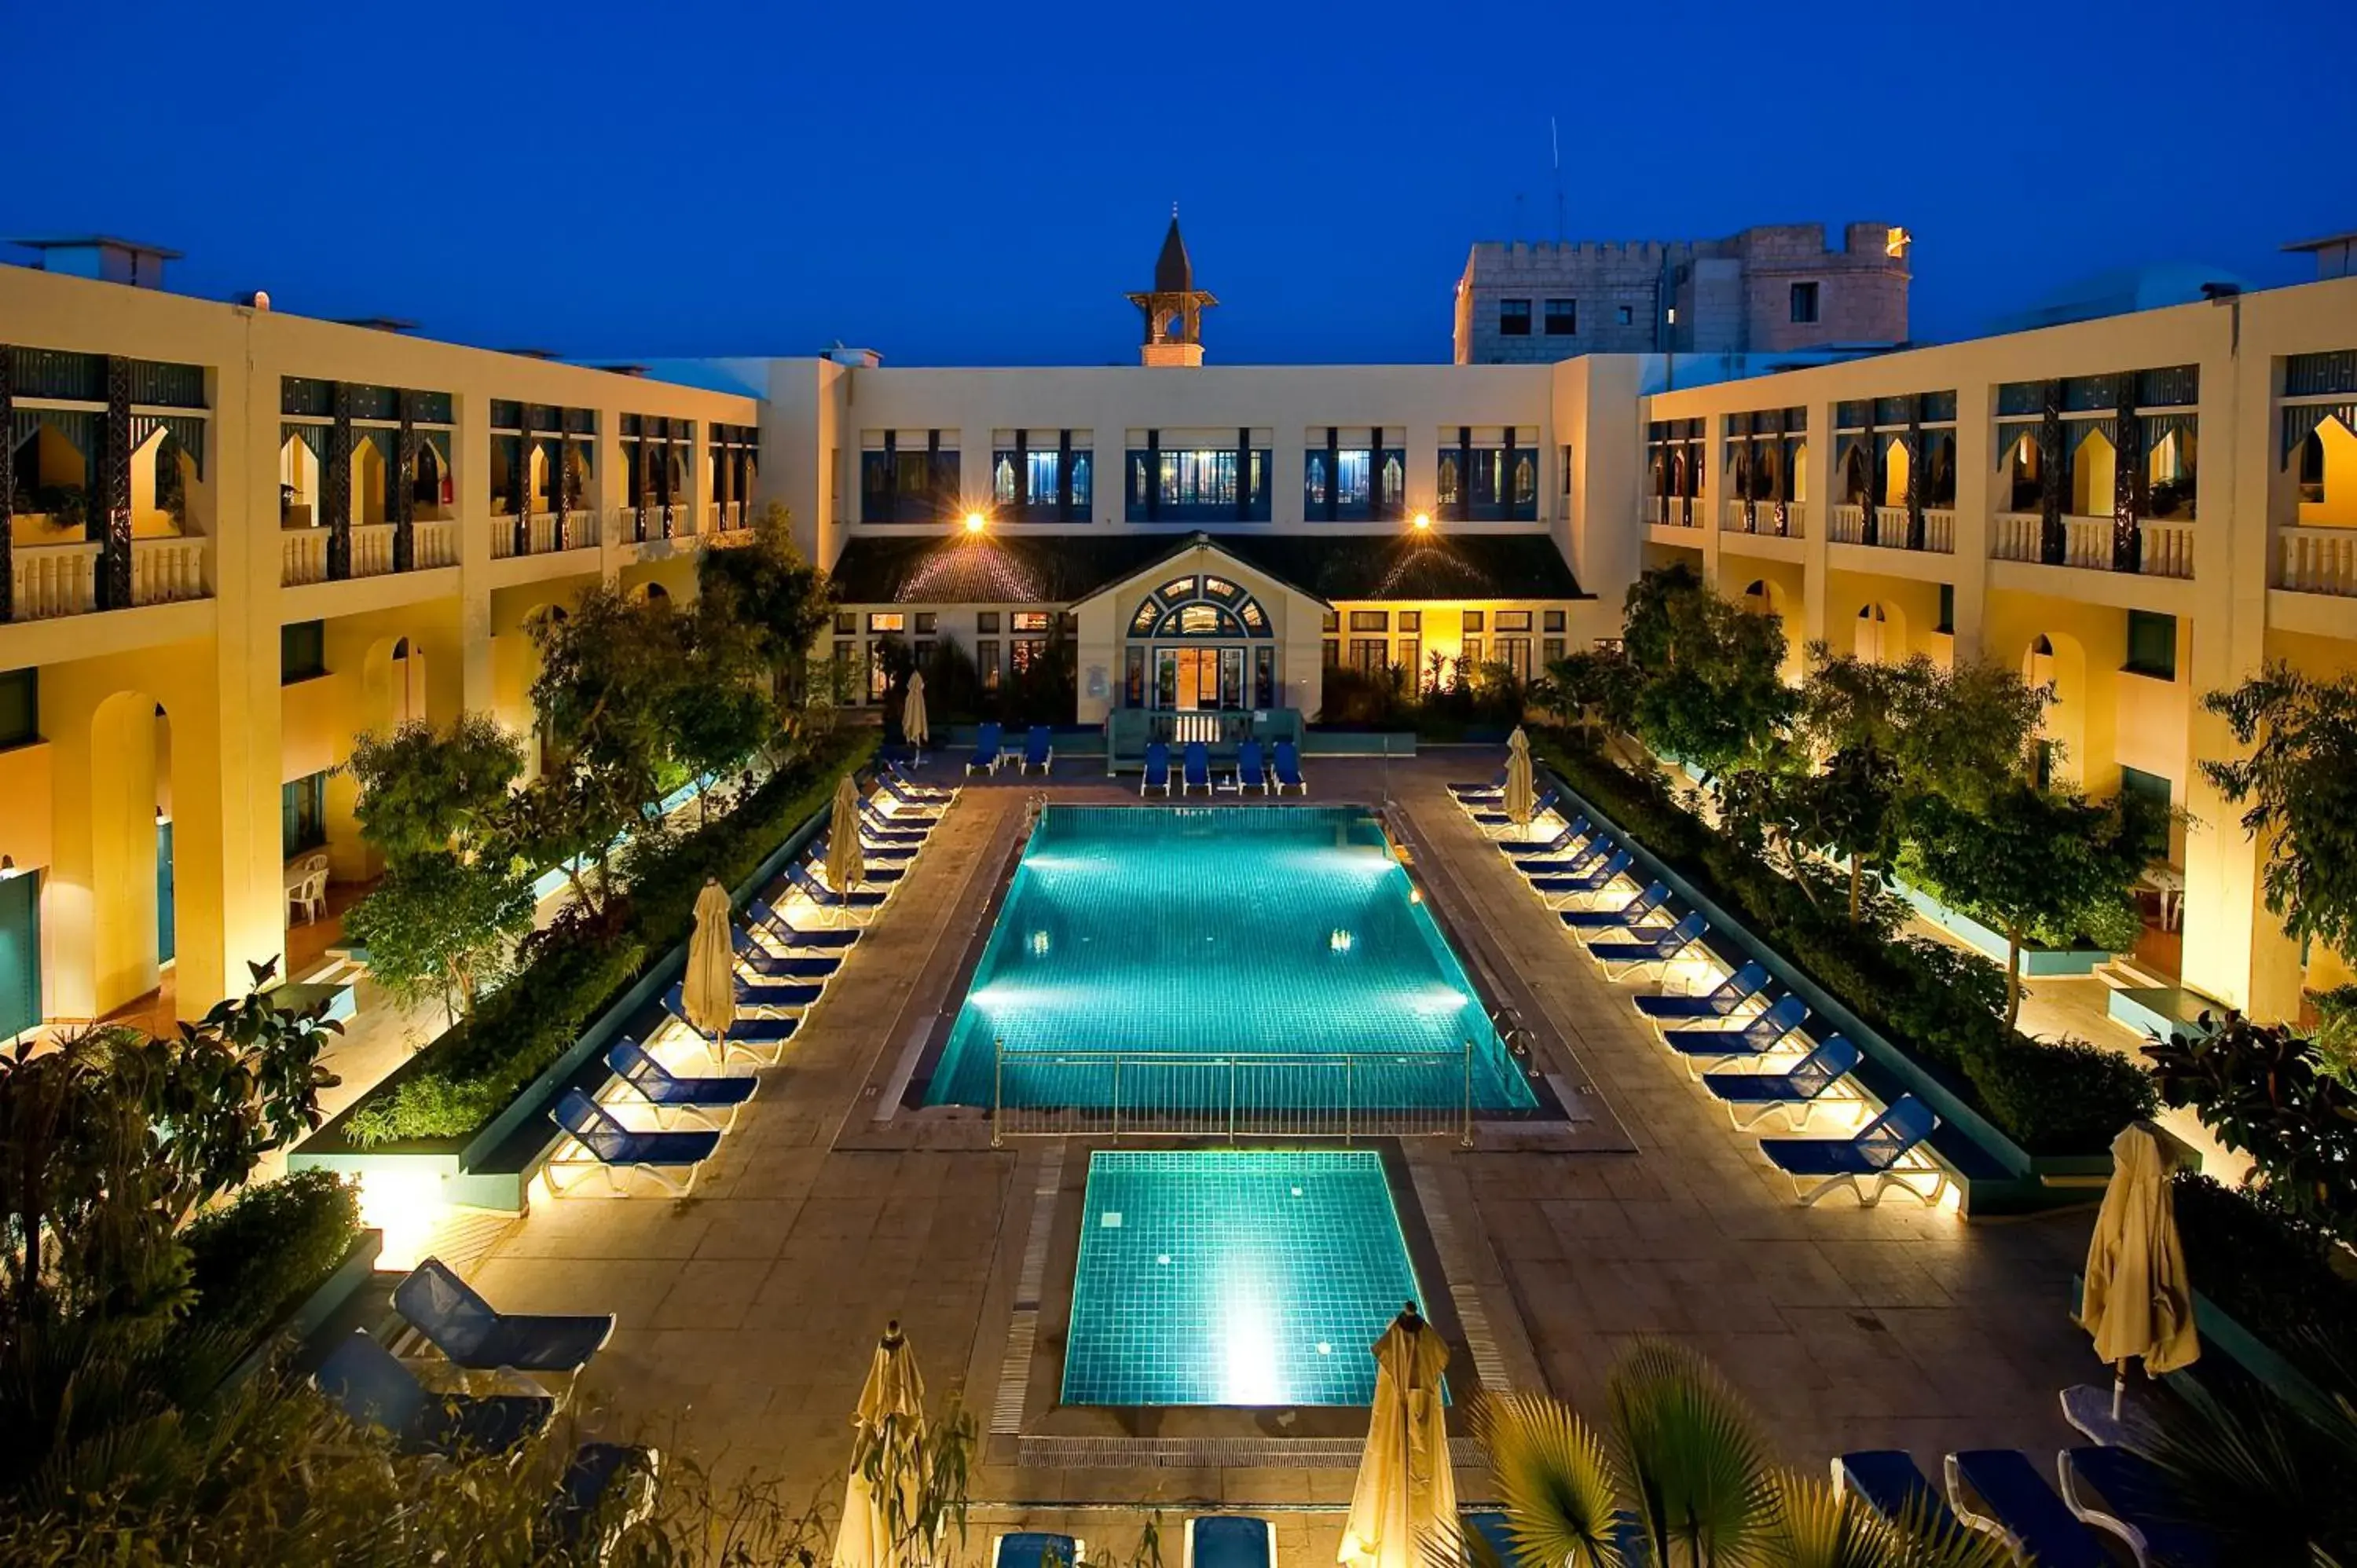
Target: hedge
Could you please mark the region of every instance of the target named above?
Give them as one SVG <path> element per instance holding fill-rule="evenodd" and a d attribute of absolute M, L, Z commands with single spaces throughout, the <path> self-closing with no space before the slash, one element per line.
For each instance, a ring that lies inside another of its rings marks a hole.
<path fill-rule="evenodd" d="M 1845 912 L 1822 908 L 1761 860 L 1678 803 L 1660 777 L 1634 774 L 1563 735 L 1551 733 L 1537 741 L 1539 753 L 1568 783 L 1786 958 L 2032 1155 L 2098 1155 L 2127 1123 L 2151 1114 L 2158 1105 L 2151 1077 L 2133 1059 L 2080 1042 L 2040 1044 L 2007 1028 L 2002 1018 L 2003 969 L 1985 959 L 1928 938 L 1889 942 L 1848 926 Z"/>
<path fill-rule="evenodd" d="M 191 1222 L 181 1238 L 189 1256 L 194 1304 L 179 1325 L 183 1333 L 197 1334 L 222 1330 L 251 1337 L 274 1322 L 317 1289 L 341 1262 L 361 1230 L 357 1187 L 331 1172 L 307 1169 L 247 1188 L 232 1202 Z"/>
<path fill-rule="evenodd" d="M 652 844 L 628 861 L 629 887 L 613 897 L 602 919 L 576 905 L 527 941 L 520 971 L 467 1019 L 425 1047 L 412 1066 L 361 1101 L 345 1117 L 342 1133 L 355 1145 L 466 1136 L 487 1123 L 573 1045 L 584 1028 L 692 930 L 694 901 L 708 875 L 732 888 L 745 880 L 802 822 L 829 804 L 842 773 L 864 765 L 877 744 L 875 730 L 831 736 L 811 753 L 765 780 L 726 815 Z"/>
<path fill-rule="evenodd" d="M 2174 1207 L 2190 1285 L 2326 1391 L 2357 1396 L 2357 1282 L 2333 1268 L 2334 1244 L 2328 1231 L 2287 1214 L 2251 1190 L 2228 1187 L 2197 1173 L 2180 1172 L 2173 1177 Z"/>

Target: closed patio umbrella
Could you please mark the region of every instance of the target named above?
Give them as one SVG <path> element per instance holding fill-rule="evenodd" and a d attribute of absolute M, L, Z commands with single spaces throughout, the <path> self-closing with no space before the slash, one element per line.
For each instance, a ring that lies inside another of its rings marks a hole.
<path fill-rule="evenodd" d="M 925 1429 L 923 1384 L 912 1353 L 897 1320 L 890 1322 L 877 1346 L 853 1420 L 856 1435 L 842 1519 L 833 1557 L 833 1568 L 896 1568 L 899 1561 L 893 1521 L 883 1497 L 898 1485 L 901 1530 L 905 1530 L 916 1507 L 919 1480 L 917 1470 Z"/>
<path fill-rule="evenodd" d="M 697 897 L 683 988 L 683 1006 L 691 1025 L 713 1038 L 726 1034 L 735 1024 L 734 958 L 731 939 L 732 908 L 728 894 L 716 879 L 708 877 Z"/>
<path fill-rule="evenodd" d="M 1339 1552 L 1342 1568 L 1419 1568 L 1423 1537 L 1457 1530 L 1458 1507 L 1444 1418 L 1440 1380 L 1448 1360 L 1447 1345 L 1410 1302 L 1372 1348 L 1378 1369 L 1368 1437 Z"/>
<path fill-rule="evenodd" d="M 857 789 L 850 774 L 846 772 L 838 782 L 828 826 L 828 849 L 825 865 L 828 881 L 839 892 L 847 892 L 865 880 L 866 870 L 860 838 Z"/>
<path fill-rule="evenodd" d="M 2113 1415 L 2117 1420 L 2127 1360 L 2140 1358 L 2147 1374 L 2156 1376 L 2193 1363 L 2200 1350 L 2164 1153 L 2157 1136 L 2147 1127 L 2131 1124 L 2112 1144 L 2115 1169 L 2101 1203 L 2086 1262 L 2080 1322 L 2091 1333 L 2097 1356 L 2116 1367 Z"/>
<path fill-rule="evenodd" d="M 911 674 L 904 703 L 902 721 L 904 736 L 910 746 L 920 754 L 930 737 L 924 695 L 923 675 L 920 672 Z"/>
<path fill-rule="evenodd" d="M 1534 814 L 1534 785 L 1528 739 L 1523 729 L 1519 725 L 1510 736 L 1506 778 L 1503 793 L 1504 811 L 1511 822 L 1518 827 L 1527 829 Z"/>

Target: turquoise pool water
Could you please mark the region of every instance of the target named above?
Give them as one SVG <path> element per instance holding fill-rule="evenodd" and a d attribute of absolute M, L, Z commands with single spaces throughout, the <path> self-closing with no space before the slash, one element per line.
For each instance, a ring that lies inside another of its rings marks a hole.
<path fill-rule="evenodd" d="M 1493 1111 L 1532 1108 L 1535 1099 L 1487 1020 L 1475 991 L 1367 811 L 1302 807 L 1136 808 L 1058 806 L 1046 809 L 1021 860 L 927 1093 L 926 1103 L 991 1104 L 1000 1042 L 1008 1053 L 1003 1093 L 1008 1105 L 1104 1105 L 1114 1090 L 1109 1063 L 1058 1064 L 1051 1053 L 1151 1053 L 1169 1065 L 1155 1069 L 1125 1063 L 1124 1104 L 1231 1093 L 1220 1073 L 1185 1070 L 1193 1058 L 1307 1056 L 1329 1058 L 1254 1069 L 1248 1089 L 1266 1104 L 1316 1109 L 1338 1105 L 1346 1069 L 1351 1100 L 1362 1107 L 1418 1108 L 1463 1104 L 1469 1069 L 1474 1105 Z"/>
<path fill-rule="evenodd" d="M 1370 1348 L 1407 1299 L 1422 1303 L 1379 1155 L 1370 1151 L 1206 1151 L 1179 1153 L 1103 1151 L 1092 1156 L 1061 1395 L 1067 1405 L 1365 1405 L 1372 1398 L 1376 1369 Z"/>

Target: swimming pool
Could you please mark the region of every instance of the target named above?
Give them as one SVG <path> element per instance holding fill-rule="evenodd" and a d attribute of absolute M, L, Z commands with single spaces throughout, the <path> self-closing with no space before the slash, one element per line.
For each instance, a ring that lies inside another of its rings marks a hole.
<path fill-rule="evenodd" d="M 1008 1106 L 1189 1101 L 1239 1093 L 1233 1074 L 1189 1070 L 1199 1065 L 1243 1062 L 1252 1069 L 1246 1090 L 1267 1104 L 1411 1108 L 1531 1109 L 1536 1101 L 1372 814 L 1361 809 L 1263 806 L 1144 808 L 1049 806 L 1032 833 L 924 1097 L 926 1103 L 992 1105 L 996 1085 Z"/>
<path fill-rule="evenodd" d="M 1422 1302 L 1380 1157 L 1371 1151 L 1201 1151 L 1185 1153 L 1107 1151 L 1092 1155 L 1062 1383 L 1062 1402 L 1083 1405 L 1363 1405 L 1371 1401 L 1376 1369 L 1371 1348 L 1406 1300 Z"/>

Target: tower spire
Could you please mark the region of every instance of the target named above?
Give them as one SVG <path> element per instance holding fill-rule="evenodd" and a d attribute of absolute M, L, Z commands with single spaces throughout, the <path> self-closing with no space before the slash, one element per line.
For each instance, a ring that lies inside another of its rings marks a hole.
<path fill-rule="evenodd" d="M 1200 311 L 1217 303 L 1212 294 L 1196 287 L 1191 262 L 1179 228 L 1177 200 L 1173 200 L 1171 218 L 1155 268 L 1152 289 L 1126 295 L 1144 316 L 1144 344 L 1140 359 L 1146 365 L 1196 366 L 1201 364 Z"/>

